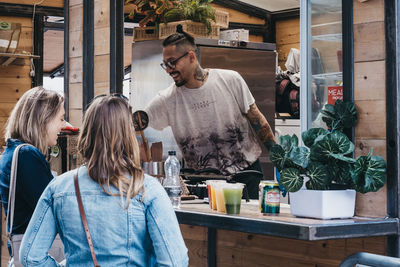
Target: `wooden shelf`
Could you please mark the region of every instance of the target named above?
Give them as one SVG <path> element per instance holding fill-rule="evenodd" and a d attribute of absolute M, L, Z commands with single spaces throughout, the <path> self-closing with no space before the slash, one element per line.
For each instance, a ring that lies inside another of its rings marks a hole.
<path fill-rule="evenodd" d="M 38 59 L 40 58 L 40 56 L 34 55 L 25 54 L 7 53 L 0 53 L 0 66 L 3 67 L 10 65 L 19 65 L 23 65 L 23 60 L 27 58 L 31 58 Z"/>

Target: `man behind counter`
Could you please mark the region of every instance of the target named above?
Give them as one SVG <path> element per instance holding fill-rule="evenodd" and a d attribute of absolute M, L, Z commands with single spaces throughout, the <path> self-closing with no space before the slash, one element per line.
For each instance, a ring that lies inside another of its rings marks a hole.
<path fill-rule="evenodd" d="M 255 100 L 243 78 L 236 71 L 219 69 L 204 69 L 200 66 L 196 54 L 196 46 L 193 37 L 182 30 L 179 24 L 176 34 L 172 34 L 163 41 L 163 61 L 161 65 L 174 80 L 174 84 L 159 93 L 145 109 L 149 117 L 149 125 L 156 130 L 161 130 L 170 125 L 176 141 L 184 157 L 187 167 L 197 170 L 205 168 L 215 168 L 225 175 L 231 175 L 243 170 L 257 170 L 262 172 L 261 164 L 258 159 L 261 154 L 261 148 L 257 140 L 257 136 L 268 149 L 275 143 L 274 136 L 270 126 L 255 104 Z M 242 176 L 235 181 L 247 184 L 250 199 L 257 199 L 260 177 L 248 175 Z"/>

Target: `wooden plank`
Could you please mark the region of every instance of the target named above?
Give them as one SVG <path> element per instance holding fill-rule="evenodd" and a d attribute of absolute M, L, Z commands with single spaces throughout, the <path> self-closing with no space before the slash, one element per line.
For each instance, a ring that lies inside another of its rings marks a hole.
<path fill-rule="evenodd" d="M 21 84 L 25 85 L 30 83 L 31 82 L 31 78 L 26 76 L 22 76 L 18 78 L 10 77 L 2 77 L 0 74 L 1 79 L 1 83 L 6 84 L 13 84 L 11 83 Z"/>
<path fill-rule="evenodd" d="M 83 42 L 83 35 L 82 37 L 83 31 L 70 31 L 69 50 L 69 57 L 71 58 L 82 57 L 83 55 L 83 45 L 82 40 Z"/>
<path fill-rule="evenodd" d="M 376 100 L 374 101 L 364 100 L 361 101 L 355 101 L 356 106 L 358 111 L 358 122 L 355 128 L 355 135 L 356 139 L 386 139 L 386 109 L 385 100 Z"/>
<path fill-rule="evenodd" d="M 64 31 L 49 30 L 44 33 L 43 54 L 43 72 L 49 72 L 53 71 L 57 67 L 64 63 Z"/>
<path fill-rule="evenodd" d="M 13 23 L 20 23 L 22 28 L 32 28 L 32 18 L 24 17 L 16 17 L 4 16 L 0 16 L 0 21 L 5 21 Z M 4 1 L 0 1 L 1 2 L 3 2 Z"/>
<path fill-rule="evenodd" d="M 185 244 L 188 249 L 189 262 L 189 266 L 207 266 L 207 228 L 204 227 L 180 224 L 180 228 L 185 242 Z"/>
<path fill-rule="evenodd" d="M 354 1 L 353 0 L 354 20 L 354 24 L 379 21 L 384 21 L 384 0 L 370 0 L 366 2 Z"/>
<path fill-rule="evenodd" d="M 364 62 L 354 63 L 354 98 L 357 102 L 357 100 L 385 100 L 386 98 L 385 75 L 386 75 L 385 68 L 385 60 L 380 61 Z"/>
<path fill-rule="evenodd" d="M 81 65 L 83 64 L 82 62 L 83 58 L 81 57 L 77 57 L 75 58 L 70 58 L 70 63 L 69 61 L 70 67 L 70 75 L 69 80 L 70 78 L 70 84 L 75 83 L 82 83 L 83 78 L 82 71 L 83 66 Z"/>
<path fill-rule="evenodd" d="M 263 42 L 264 38 L 263 40 L 263 36 L 257 35 L 249 35 L 249 41 L 252 42 Z"/>
<path fill-rule="evenodd" d="M 293 18 L 295 19 L 284 20 L 280 20 L 276 22 L 276 42 L 277 46 L 283 44 L 295 44 L 300 43 L 300 22 L 298 18 Z"/>
<path fill-rule="evenodd" d="M 70 11 L 69 27 L 69 31 L 71 32 L 78 31 L 82 31 L 83 27 L 83 4 L 79 4 L 81 5 L 70 6 L 69 13 Z"/>
<path fill-rule="evenodd" d="M 94 4 L 94 29 L 98 28 L 109 27 L 110 25 L 110 1 L 104 0 L 96 0 Z"/>
<path fill-rule="evenodd" d="M 0 95 L 1 103 L 13 103 L 15 104 L 24 93 L 29 89 L 30 89 L 31 84 L 31 83 L 30 79 L 26 84 L 14 82 L 15 83 L 0 84 Z M 2 80 L 1 76 L 0 80 Z"/>
<path fill-rule="evenodd" d="M 95 28 L 94 33 L 94 50 L 95 56 L 102 55 L 110 54 L 110 28 L 108 25 L 107 27 L 99 28 Z"/>
<path fill-rule="evenodd" d="M 362 139 L 358 138 L 355 142 L 355 157 L 358 157 L 362 155 L 368 155 L 369 152 L 372 147 L 373 150 L 373 155 L 378 155 L 382 157 L 386 160 L 387 157 L 386 152 L 386 139 Z"/>
<path fill-rule="evenodd" d="M 109 82 L 110 70 L 109 63 L 110 65 L 110 56 L 108 53 L 107 55 L 103 55 L 97 56 L 94 57 L 94 81 L 95 83 L 102 82 Z"/>
<path fill-rule="evenodd" d="M 129 36 L 125 35 L 124 38 L 124 67 L 131 65 L 132 59 L 132 48 L 133 36 Z"/>
<path fill-rule="evenodd" d="M 110 92 L 110 85 L 109 81 L 105 81 L 107 82 L 98 82 L 94 83 L 94 95 L 109 94 Z"/>
<path fill-rule="evenodd" d="M 44 0 L 40 5 L 40 6 L 57 7 L 63 8 L 64 6 L 64 0 Z M 17 4 L 32 5 L 39 2 L 36 0 L 2 0 L 0 2 Z"/>
<path fill-rule="evenodd" d="M 82 109 L 70 109 L 69 112 L 70 112 L 70 116 L 69 123 L 70 123 L 75 127 L 76 127 L 80 128 L 82 124 L 83 113 Z"/>
<path fill-rule="evenodd" d="M 10 114 L 16 103 L 17 102 L 12 103 L 6 102 L 1 102 L 0 107 L 0 117 L 9 117 Z"/>
<path fill-rule="evenodd" d="M 230 9 L 220 5 L 212 3 L 211 5 L 218 9 L 229 13 L 229 21 L 232 22 L 244 23 L 251 24 L 265 25 L 265 20 L 260 18 L 254 17 L 242 12 L 240 12 L 236 10 Z"/>
<path fill-rule="evenodd" d="M 379 60 L 384 60 L 386 55 L 385 54 L 385 33 L 384 22 L 369 22 L 371 23 L 354 24 L 354 62 L 372 61 Z"/>
<path fill-rule="evenodd" d="M 359 252 L 368 250 L 372 253 L 379 253 L 384 252 L 386 237 L 359 238 L 355 239 L 343 239 L 319 241 L 305 241 L 290 239 L 258 235 L 253 235 L 240 232 L 222 230 L 218 230 L 217 235 L 218 239 L 217 246 L 217 265 L 220 266 L 333 266 L 338 266 L 343 259 L 355 251 Z"/>
<path fill-rule="evenodd" d="M 380 189 L 376 192 L 371 192 L 363 194 L 357 192 L 356 197 L 356 201 L 355 214 L 356 216 L 371 217 L 375 217 L 382 218 L 387 216 L 387 185 L 386 185 Z"/>
<path fill-rule="evenodd" d="M 69 108 L 72 109 L 82 109 L 82 104 L 83 103 L 82 96 L 82 88 L 83 84 L 81 83 L 71 83 L 69 86 Z"/>
<path fill-rule="evenodd" d="M 83 0 L 69 0 L 69 5 L 70 7 L 78 5 L 83 5 Z"/>
<path fill-rule="evenodd" d="M 22 28 L 21 31 L 21 33 L 17 49 L 17 51 L 25 52 L 24 51 L 32 53 L 33 51 L 33 35 L 32 28 Z"/>
<path fill-rule="evenodd" d="M 2 68 L 0 72 L 0 79 L 4 77 L 15 78 L 19 78 L 25 76 L 29 76 L 30 68 L 29 64 L 24 66 L 9 66 L 6 68 Z M 1 87 L 1 83 L 0 85 Z"/>

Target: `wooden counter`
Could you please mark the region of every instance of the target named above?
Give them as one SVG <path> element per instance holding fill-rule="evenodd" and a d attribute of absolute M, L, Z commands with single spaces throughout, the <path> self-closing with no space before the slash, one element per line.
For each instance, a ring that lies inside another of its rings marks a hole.
<path fill-rule="evenodd" d="M 258 201 L 252 201 L 249 203 L 242 203 L 240 215 L 229 215 L 219 212 L 211 210 L 208 204 L 204 203 L 200 200 L 182 202 L 181 209 L 175 210 L 179 223 L 200 226 L 210 227 L 243 232 L 304 240 L 318 240 L 344 238 L 350 238 L 372 236 L 378 236 L 397 235 L 398 220 L 394 218 L 373 218 L 355 217 L 348 219 L 318 220 L 319 219 L 298 218 L 290 214 L 290 209 L 288 204 L 281 204 L 281 210 L 279 215 L 263 215 L 258 209 Z"/>
<path fill-rule="evenodd" d="M 337 266 L 347 256 L 357 252 L 366 251 L 379 254 L 385 254 L 387 237 L 397 235 L 398 231 L 398 220 L 394 218 L 371 218 L 355 217 L 348 219 L 322 220 L 295 217 L 291 215 L 289 205 L 281 203 L 281 212 L 277 215 L 263 215 L 258 209 L 258 201 L 253 200 L 249 203 L 242 202 L 241 215 L 229 215 L 211 210 L 208 204 L 199 199 L 191 201 L 183 201 L 180 209 L 175 210 L 184 238 L 189 250 L 190 266 L 246 266 L 243 262 L 244 258 L 252 259 L 255 266 L 275 266 L 261 263 L 261 255 L 269 255 L 268 259 L 277 262 L 285 260 L 288 266 L 316 266 L 320 264 L 324 266 Z M 245 247 L 238 243 L 245 243 Z M 314 250 L 320 252 L 315 254 Z"/>

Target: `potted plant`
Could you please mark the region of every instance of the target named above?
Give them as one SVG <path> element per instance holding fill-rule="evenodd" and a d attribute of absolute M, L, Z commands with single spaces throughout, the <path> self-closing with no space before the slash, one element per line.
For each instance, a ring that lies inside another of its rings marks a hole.
<path fill-rule="evenodd" d="M 347 103 L 337 100 L 335 105 L 326 104 L 321 112 L 322 118 L 329 130 L 321 128 L 312 128 L 302 133 L 302 137 L 305 147 L 298 145 L 298 139 L 296 135 L 291 136 L 287 135 L 280 137 L 280 144 L 272 147 L 270 151 L 270 158 L 280 174 L 280 184 L 290 193 L 291 209 L 292 213 L 297 216 L 324 218 L 333 218 L 350 217 L 354 216 L 355 190 L 361 193 L 374 192 L 384 185 L 386 178 L 386 164 L 383 158 L 379 156 L 372 156 L 372 148 L 367 156 L 361 156 L 356 159 L 352 157 L 354 145 L 343 132 L 344 129 L 354 127 L 357 122 L 357 111 L 354 103 Z M 309 197 L 321 197 L 319 200 L 306 199 L 303 207 L 302 201 Z M 342 194 L 345 200 L 350 200 L 350 204 L 338 199 Z M 333 197 L 331 204 L 329 197 Z"/>

